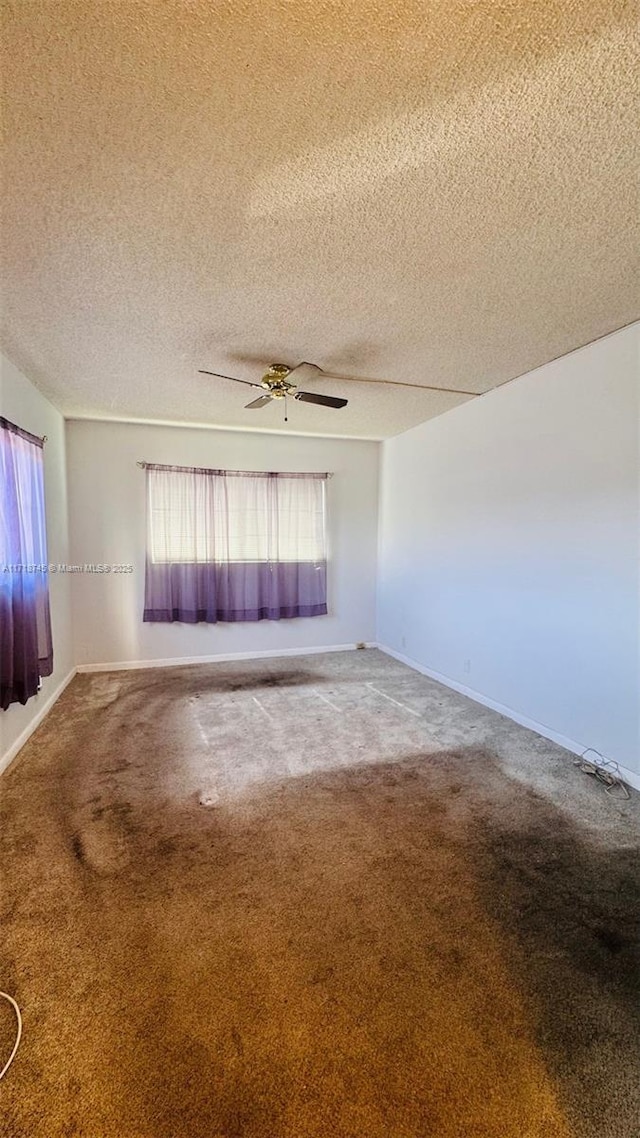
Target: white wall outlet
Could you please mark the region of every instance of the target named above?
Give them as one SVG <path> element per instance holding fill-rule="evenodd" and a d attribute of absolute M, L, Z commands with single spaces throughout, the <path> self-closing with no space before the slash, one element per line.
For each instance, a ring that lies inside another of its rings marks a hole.
<path fill-rule="evenodd" d="M 471 669 L 471 660 L 467 658 L 464 662 L 464 672 L 466 673 L 470 673 Z"/>

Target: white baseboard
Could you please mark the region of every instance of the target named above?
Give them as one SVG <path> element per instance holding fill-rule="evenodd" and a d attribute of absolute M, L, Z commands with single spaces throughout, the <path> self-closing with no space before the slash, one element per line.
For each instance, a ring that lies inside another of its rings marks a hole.
<path fill-rule="evenodd" d="M 110 671 L 173 667 L 198 664 L 219 663 L 248 660 L 331 653 L 356 650 L 358 645 L 352 643 L 346 644 L 269 650 L 211 655 L 102 663 L 81 664 L 76 667 L 79 673 L 92 673 Z M 375 642 L 365 642 L 365 648 L 377 648 Z"/>
<path fill-rule="evenodd" d="M 75 666 L 54 691 L 40 707 L 33 718 L 5 753 L 0 758 L 0 775 L 6 770 L 33 733 L 48 713 L 53 705 L 77 673 Z"/>
<path fill-rule="evenodd" d="M 588 749 L 589 744 L 579 743 L 548 727 L 451 678 L 425 666 L 395 650 L 378 643 L 379 650 L 399 661 L 416 671 L 454 690 L 478 703 L 491 709 L 546 738 L 574 754 L 581 755 Z M 621 778 L 629 785 L 640 791 L 640 774 L 618 764 Z"/>

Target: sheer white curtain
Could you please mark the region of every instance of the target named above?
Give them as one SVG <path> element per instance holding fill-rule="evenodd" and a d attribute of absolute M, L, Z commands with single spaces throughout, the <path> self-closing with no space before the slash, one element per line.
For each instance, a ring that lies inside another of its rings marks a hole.
<path fill-rule="evenodd" d="M 193 562 L 324 561 L 326 557 L 325 542 L 325 478 L 302 475 L 237 473 L 150 467 L 148 471 L 148 550 L 153 562 Z"/>
<path fill-rule="evenodd" d="M 145 621 L 254 620 L 326 614 L 325 474 L 239 472 L 147 465 L 147 552 Z"/>

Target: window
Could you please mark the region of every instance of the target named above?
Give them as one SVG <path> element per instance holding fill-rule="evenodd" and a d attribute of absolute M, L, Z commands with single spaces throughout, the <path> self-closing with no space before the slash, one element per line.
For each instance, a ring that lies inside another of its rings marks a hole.
<path fill-rule="evenodd" d="M 149 549 L 153 562 L 256 562 L 273 560 L 291 562 L 325 560 L 325 479 L 312 476 L 244 474 L 233 472 L 208 472 L 148 467 Z"/>
<path fill-rule="evenodd" d="M 196 621 L 278 619 L 282 617 L 323 615 L 326 611 L 325 474 L 241 472 L 147 465 L 147 552 L 145 620 L 173 620 Z"/>
<path fill-rule="evenodd" d="M 53 656 L 50 617 L 42 452 L 43 441 L 0 417 L 0 706 L 4 711 L 12 702 L 26 703 L 39 689 L 41 677 L 50 675 L 53 669 Z"/>

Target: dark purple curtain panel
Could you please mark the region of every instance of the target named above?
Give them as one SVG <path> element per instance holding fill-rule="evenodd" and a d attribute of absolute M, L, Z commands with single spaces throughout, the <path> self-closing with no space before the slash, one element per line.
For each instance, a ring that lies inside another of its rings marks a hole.
<path fill-rule="evenodd" d="M 325 542 L 325 474 L 272 474 L 147 466 L 147 547 L 144 622 L 241 622 L 318 616 L 327 614 L 327 580 Z"/>
<path fill-rule="evenodd" d="M 49 603 L 48 570 L 42 454 L 42 441 L 0 417 L 0 706 L 4 711 L 13 702 L 25 704 L 39 689 L 41 677 L 51 675 L 53 668 L 53 652 Z"/>

